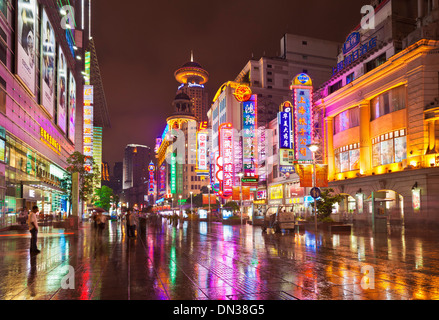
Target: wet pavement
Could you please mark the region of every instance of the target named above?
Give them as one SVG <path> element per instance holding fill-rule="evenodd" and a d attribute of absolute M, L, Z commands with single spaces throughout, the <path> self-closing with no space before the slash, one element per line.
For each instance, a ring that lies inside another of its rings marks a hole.
<path fill-rule="evenodd" d="M 124 225 L 119 222 L 110 222 L 100 236 L 89 223 L 84 223 L 79 231 L 71 232 L 50 227 L 41 227 L 38 237 L 38 243 L 41 253 L 37 255 L 29 255 L 30 234 L 27 230 L 0 232 L 0 300 L 7 300 L 248 300 L 376 300 L 439 299 L 439 265 L 438 232 L 433 231 L 413 232 L 399 228 L 387 233 L 373 235 L 367 230 L 355 230 L 351 233 L 332 234 L 328 232 L 318 231 L 316 238 L 314 231 L 299 231 L 283 234 L 262 234 L 260 227 L 246 225 L 242 227 L 203 222 L 185 222 L 182 228 L 163 223 L 160 227 L 148 223 L 145 233 L 138 231 L 137 238 L 128 238 Z"/>

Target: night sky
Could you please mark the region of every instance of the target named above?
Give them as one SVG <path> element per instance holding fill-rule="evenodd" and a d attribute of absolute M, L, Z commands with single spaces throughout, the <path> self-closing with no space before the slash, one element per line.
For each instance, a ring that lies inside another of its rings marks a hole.
<path fill-rule="evenodd" d="M 155 138 L 161 134 L 166 124 L 165 120 L 173 111 L 171 105 L 177 90 L 178 84 L 174 77 L 174 71 L 190 59 L 190 51 L 194 50 L 194 60 L 201 64 L 211 75 L 207 86 L 210 102 L 221 84 L 234 79 L 252 56 L 258 59 L 262 56 L 278 56 L 280 52 L 280 40 L 285 33 L 289 33 L 335 41 L 343 43 L 348 35 L 361 21 L 361 7 L 371 0 L 271 0 L 237 0 L 233 1 L 195 0 L 178 1 L 174 0 L 149 1 L 141 0 L 93 0 L 92 30 L 98 56 L 112 127 L 103 131 L 103 161 L 109 162 L 112 174 L 114 162 L 122 161 L 125 145 L 132 143 L 154 146 Z"/>

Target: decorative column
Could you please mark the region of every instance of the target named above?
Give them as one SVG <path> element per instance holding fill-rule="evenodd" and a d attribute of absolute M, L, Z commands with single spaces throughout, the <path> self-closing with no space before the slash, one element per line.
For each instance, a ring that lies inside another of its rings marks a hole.
<path fill-rule="evenodd" d="M 372 168 L 371 165 L 371 151 L 372 149 L 370 135 L 370 105 L 369 101 L 364 101 L 359 105 L 360 111 L 360 174 L 369 174 Z"/>
<path fill-rule="evenodd" d="M 328 180 L 330 181 L 334 180 L 335 170 L 335 160 L 333 142 L 333 138 L 334 134 L 333 133 L 334 129 L 333 124 L 333 117 L 325 117 L 326 141 L 326 152 L 328 168 Z"/>

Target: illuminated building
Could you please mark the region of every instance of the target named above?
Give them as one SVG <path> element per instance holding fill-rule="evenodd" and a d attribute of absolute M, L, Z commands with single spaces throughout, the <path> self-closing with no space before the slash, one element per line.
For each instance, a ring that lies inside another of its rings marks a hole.
<path fill-rule="evenodd" d="M 337 209 L 339 214 L 347 214 L 356 221 L 375 221 L 374 217 L 387 217 L 391 223 L 404 223 L 409 226 L 418 222 L 434 223 L 438 221 L 438 154 L 437 119 L 438 101 L 439 49 L 438 20 L 439 6 L 438 1 L 388 1 L 375 2 L 375 29 L 362 29 L 360 25 L 349 34 L 333 70 L 333 75 L 315 94 L 316 117 L 323 129 L 318 133 L 323 144 L 320 158 L 328 165 L 330 186 L 338 193 L 345 195 L 344 200 Z"/>
<path fill-rule="evenodd" d="M 82 74 L 85 49 L 88 45 L 88 38 L 83 36 L 88 32 L 88 25 L 82 24 L 79 18 L 88 6 L 89 1 L 81 2 L 56 1 L 52 0 L 10 1 L 0 0 L 0 7 L 0 88 L 0 229 L 7 222 L 14 222 L 16 213 L 24 206 L 30 209 L 37 204 L 43 213 L 72 210 L 61 187 L 67 165 L 66 159 L 75 151 L 83 152 L 82 114 L 83 110 L 83 83 Z M 72 5 L 76 14 L 68 18 L 71 29 L 64 28 L 68 17 L 59 11 L 63 5 Z"/>
<path fill-rule="evenodd" d="M 198 63 L 194 61 L 192 53 L 191 55 L 191 61 L 187 62 L 174 72 L 175 78 L 180 84 L 177 93 L 184 93 L 190 97 L 193 108 L 194 115 L 197 121 L 198 122 L 207 121 L 206 117 L 208 108 L 208 95 L 204 85 L 208 82 L 209 76 L 208 72 Z"/>
<path fill-rule="evenodd" d="M 169 194 L 173 195 L 175 199 L 181 195 L 183 199 L 187 199 L 190 195 L 191 190 L 195 194 L 199 193 L 202 186 L 207 185 L 207 180 L 202 179 L 205 177 L 198 176 L 196 172 L 196 158 L 197 140 L 196 142 L 197 123 L 192 103 L 190 97 L 181 91 L 175 98 L 172 104 L 174 109 L 174 113 L 166 119 L 169 130 L 165 135 L 165 139 L 161 142 L 163 146 L 158 147 L 159 167 L 163 164 L 164 160 L 168 157 L 166 164 L 168 167 L 168 186 Z M 165 152 L 165 159 L 163 157 L 163 152 Z M 166 151 L 162 150 L 166 147 Z"/>

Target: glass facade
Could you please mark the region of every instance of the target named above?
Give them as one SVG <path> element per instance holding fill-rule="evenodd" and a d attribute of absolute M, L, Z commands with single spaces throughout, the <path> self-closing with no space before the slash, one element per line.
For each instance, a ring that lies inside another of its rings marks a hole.
<path fill-rule="evenodd" d="M 355 143 L 339 148 L 334 151 L 335 159 L 335 172 L 338 173 L 356 170 L 360 170 L 360 143 Z"/>
<path fill-rule="evenodd" d="M 371 109 L 371 121 L 390 113 L 401 110 L 406 108 L 406 91 L 405 86 L 401 86 L 390 90 L 378 96 L 371 100 L 370 111 Z"/>
<path fill-rule="evenodd" d="M 406 129 L 402 129 L 380 135 L 372 140 L 372 166 L 375 167 L 388 164 L 401 162 L 407 158 L 407 150 Z"/>

